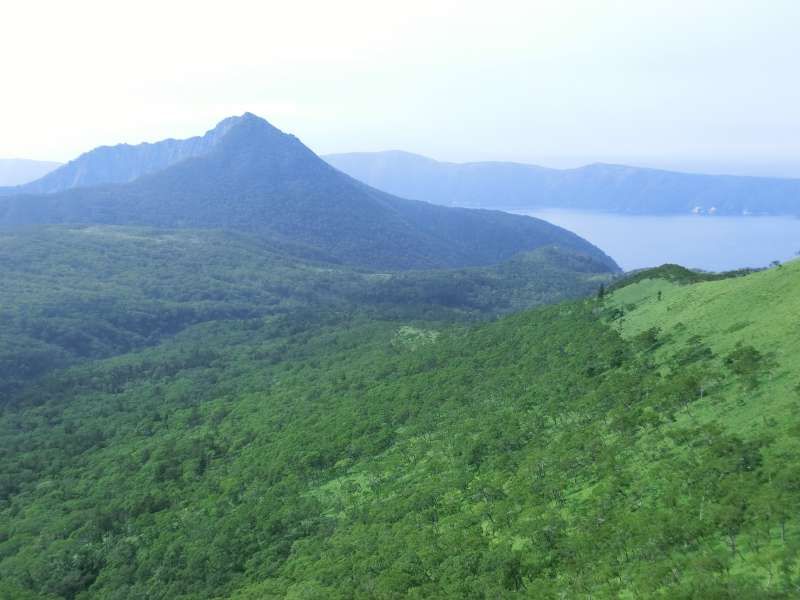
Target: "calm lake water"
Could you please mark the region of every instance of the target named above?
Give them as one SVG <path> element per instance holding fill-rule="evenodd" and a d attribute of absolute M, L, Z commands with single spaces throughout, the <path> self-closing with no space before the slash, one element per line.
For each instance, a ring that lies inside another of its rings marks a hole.
<path fill-rule="evenodd" d="M 689 267 L 716 271 L 750 267 L 764 267 L 774 260 L 784 261 L 796 256 L 800 248 L 800 219 L 793 217 L 631 216 L 580 211 L 549 209 L 516 213 L 540 218 L 574 232 L 601 248 L 626 270 L 655 266 L 665 263 L 676 263 Z"/>

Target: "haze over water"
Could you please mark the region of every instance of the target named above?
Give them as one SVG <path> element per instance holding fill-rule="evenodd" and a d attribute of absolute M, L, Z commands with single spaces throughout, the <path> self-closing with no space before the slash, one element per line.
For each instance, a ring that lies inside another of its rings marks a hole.
<path fill-rule="evenodd" d="M 665 263 L 677 263 L 688 267 L 714 271 L 730 270 L 747 267 L 764 267 L 774 260 L 784 261 L 795 257 L 800 249 L 800 219 L 793 217 L 714 217 L 689 215 L 685 216 L 632 216 L 583 211 L 547 209 L 532 211 L 513 211 L 539 218 L 573 231 L 601 248 L 625 270 L 656 266 Z"/>

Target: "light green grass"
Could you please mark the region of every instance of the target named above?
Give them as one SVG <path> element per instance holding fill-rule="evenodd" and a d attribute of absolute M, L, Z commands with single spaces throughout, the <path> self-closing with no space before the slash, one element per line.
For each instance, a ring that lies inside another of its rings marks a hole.
<path fill-rule="evenodd" d="M 797 454 L 800 448 L 795 432 L 800 405 L 800 259 L 779 267 L 737 278 L 683 285 L 660 279 L 647 279 L 615 291 L 607 300 L 607 305 L 622 309 L 624 314 L 616 323 L 623 336 L 630 339 L 651 328 L 660 328 L 663 344 L 653 355 L 657 363 L 667 365 L 670 357 L 687 345 L 689 339 L 697 335 L 713 350 L 717 367 L 716 384 L 710 396 L 696 402 L 677 416 L 674 427 L 712 423 L 742 438 L 771 437 L 775 442 L 763 451 L 767 460 Z M 724 357 L 740 344 L 754 346 L 759 352 L 774 358 L 775 364 L 754 389 L 742 384 L 724 365 Z M 761 553 L 749 551 L 750 536 L 742 536 L 742 556 L 733 563 L 732 572 L 741 573 L 753 570 L 761 573 L 767 586 L 774 575 L 769 566 L 779 556 L 780 544 L 776 537 Z M 645 436 L 638 441 L 643 453 L 651 441 Z M 641 465 L 644 470 L 658 466 L 646 462 Z"/>
<path fill-rule="evenodd" d="M 743 277 L 686 285 L 680 285 L 662 280 L 648 279 L 615 291 L 610 299 L 611 305 L 624 308 L 624 316 L 618 327 L 624 336 L 630 338 L 652 327 L 660 328 L 668 341 L 656 353 L 660 360 L 682 348 L 690 337 L 698 336 L 722 359 L 739 344 L 751 345 L 764 354 L 773 355 L 776 365 L 756 390 L 747 390 L 736 384 L 730 373 L 725 372 L 720 360 L 721 382 L 725 389 L 726 402 L 707 402 L 696 405 L 694 418 L 712 419 L 725 423 L 738 433 L 745 434 L 758 430 L 771 418 L 783 423 L 787 411 L 793 410 L 798 401 L 797 385 L 800 381 L 800 259 L 782 266 Z M 735 403 L 735 410 L 731 410 L 731 403 Z M 658 300 L 659 290 L 663 297 Z"/>

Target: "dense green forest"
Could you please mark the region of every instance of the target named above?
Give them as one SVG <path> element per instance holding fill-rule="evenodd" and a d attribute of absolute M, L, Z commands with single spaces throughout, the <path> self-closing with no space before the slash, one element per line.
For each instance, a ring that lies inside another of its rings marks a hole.
<path fill-rule="evenodd" d="M 73 364 L 36 372 L 5 392 L 0 428 L 0 598 L 134 599 L 227 598 L 788 598 L 800 595 L 800 366 L 796 316 L 800 310 L 800 262 L 740 277 L 688 283 L 671 268 L 642 274 L 604 294 L 480 322 L 473 319 L 511 309 L 526 296 L 512 281 L 526 258 L 491 273 L 464 271 L 459 276 L 475 282 L 475 299 L 425 296 L 450 281 L 448 272 L 378 277 L 353 271 L 328 271 L 297 313 L 278 301 L 276 310 L 254 311 L 272 292 L 256 276 L 268 250 L 252 251 L 249 238 L 217 238 L 242 267 L 235 285 L 222 279 L 229 266 L 187 269 L 194 256 L 202 263 L 202 250 L 166 253 L 171 259 L 156 263 L 169 234 L 116 230 L 142 249 L 132 263 L 148 254 L 147 279 L 112 277 L 107 284 L 152 319 L 146 327 L 114 322 L 114 310 L 81 313 L 80 294 L 63 308 L 57 302 L 87 270 L 65 252 L 47 253 L 54 261 L 76 262 L 61 280 L 20 279 L 17 285 L 42 302 L 27 302 L 39 322 L 107 323 L 122 330 L 119 346 L 74 353 Z M 303 263 L 269 262 L 285 285 L 304 289 Z M 383 293 L 375 281 L 389 284 L 387 299 L 405 289 L 419 304 L 374 308 Z M 26 344 L 36 336 L 11 314 L 4 299 L 4 317 Z M 146 308 L 158 293 L 178 322 Z M 483 277 L 507 281 L 512 293 L 501 299 Z M 78 236 L 103 249 L 91 229 L 59 232 Z M 320 310 L 350 304 L 355 297 L 364 310 Z M 243 309 L 225 315 L 216 301 Z M 199 284 L 180 285 L 187 271 Z"/>
<path fill-rule="evenodd" d="M 164 230 L 103 226 L 50 226 L 0 232 L 0 385 L 0 392 L 47 371 L 83 360 L 106 357 L 157 344 L 189 326 L 202 322 L 290 315 L 297 324 L 346 320 L 354 311 L 383 318 L 446 321 L 473 320 L 594 292 L 598 285 L 612 281 L 606 267 L 583 254 L 549 245 L 494 266 L 446 270 L 379 272 L 359 270 L 321 260 L 319 253 L 302 246 L 270 242 L 259 236 L 224 231 Z"/>

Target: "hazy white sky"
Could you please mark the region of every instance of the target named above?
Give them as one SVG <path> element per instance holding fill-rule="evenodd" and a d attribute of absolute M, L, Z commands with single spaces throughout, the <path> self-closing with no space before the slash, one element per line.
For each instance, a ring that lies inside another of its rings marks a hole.
<path fill-rule="evenodd" d="M 66 160 L 97 145 L 190 136 L 204 132 L 225 116 L 250 111 L 295 134 L 318 153 L 399 148 L 447 160 L 504 159 L 555 164 L 604 160 L 663 166 L 706 165 L 709 170 L 777 172 L 800 168 L 800 0 L 675 0 L 381 1 L 185 1 L 1 0 L 0 5 L 0 156 Z"/>

